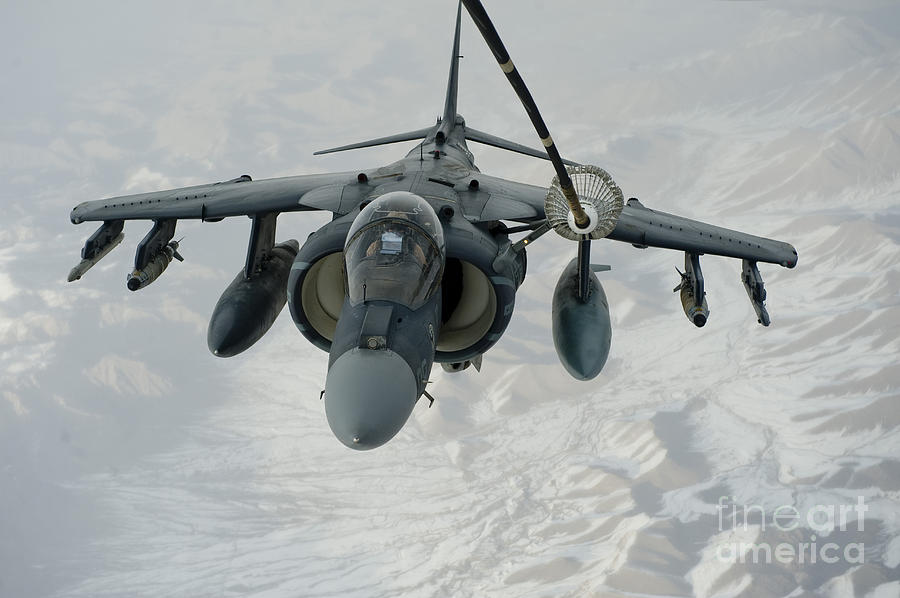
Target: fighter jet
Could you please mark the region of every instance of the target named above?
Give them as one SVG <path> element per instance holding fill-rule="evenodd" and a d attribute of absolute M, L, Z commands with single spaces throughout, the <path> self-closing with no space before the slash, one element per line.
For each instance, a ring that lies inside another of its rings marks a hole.
<path fill-rule="evenodd" d="M 69 281 L 78 279 L 122 241 L 125 220 L 149 220 L 153 227 L 139 243 L 126 287 L 135 292 L 154 282 L 179 255 L 179 242 L 174 240 L 178 219 L 218 222 L 227 217 L 250 216 L 252 224 L 245 264 L 221 296 L 208 323 L 208 347 L 215 356 L 230 357 L 247 350 L 267 332 L 286 303 L 301 335 L 329 355 L 324 401 L 327 420 L 336 437 L 346 446 L 360 451 L 383 445 L 400 431 L 421 396 L 433 400 L 425 390 L 435 361 L 450 373 L 480 367 L 483 355 L 500 339 L 513 316 L 516 294 L 526 275 L 526 249 L 549 229 L 577 243 L 577 254 L 561 274 L 552 301 L 552 338 L 563 367 L 576 379 L 589 380 L 601 373 L 612 341 L 608 301 L 595 272 L 609 268 L 590 264 L 590 242 L 605 238 L 642 247 L 659 247 L 684 252 L 684 269 L 676 286 L 686 317 L 697 326 L 705 326 L 709 314 L 699 256 L 710 254 L 742 259 L 741 278 L 761 325 L 769 325 L 759 261 L 794 268 L 799 257 L 791 245 L 647 208 L 634 197 L 625 202 L 621 189 L 604 169 L 563 160 L 534 102 L 479 0 L 464 0 L 458 7 L 443 114 L 433 126 L 316 152 L 321 154 L 399 142 L 421 140 L 404 158 L 385 166 L 355 171 L 254 180 L 246 174 L 225 182 L 83 202 L 71 210 L 71 222 L 101 221 L 102 225 L 87 240 Z M 523 103 L 543 145 L 541 151 L 471 128 L 457 111 L 462 5 L 467 9 Z M 553 161 L 557 176 L 547 189 L 483 174 L 476 166 L 469 141 Z M 328 211 L 334 217 L 301 244 L 292 239 L 276 244 L 276 220 L 281 213 L 314 210 Z"/>

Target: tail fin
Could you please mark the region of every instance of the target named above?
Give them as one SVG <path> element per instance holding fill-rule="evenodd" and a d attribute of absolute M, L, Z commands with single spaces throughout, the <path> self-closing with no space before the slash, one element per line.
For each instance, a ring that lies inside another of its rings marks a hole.
<path fill-rule="evenodd" d="M 461 1 L 458 7 L 450 70 L 443 114 L 439 128 L 435 135 L 435 140 L 442 144 L 456 124 L 458 85 L 460 35 L 461 27 L 461 10 L 462 6 Z M 393 143 L 424 139 L 436 128 L 433 126 L 417 130 L 327 149 L 314 152 L 314 155 L 318 155 Z"/>
<path fill-rule="evenodd" d="M 457 113 L 458 79 L 459 72 L 461 17 L 461 12 L 462 4 L 460 1 L 458 8 L 454 40 L 444 108 L 442 119 L 442 125 L 439 132 L 443 132 L 445 137 L 455 125 Z"/>
<path fill-rule="evenodd" d="M 434 132 L 434 141 L 439 145 L 443 144 L 457 124 L 457 107 L 460 49 L 461 15 L 462 1 L 458 6 L 454 39 L 447 87 L 442 117 L 435 132 L 435 126 L 428 127 L 412 131 L 313 152 L 318 155 L 393 143 L 424 139 Z M 530 156 L 550 160 L 546 150 L 539 150 L 464 126 L 465 139 Z M 574 161 L 562 160 L 565 164 L 578 165 Z"/>

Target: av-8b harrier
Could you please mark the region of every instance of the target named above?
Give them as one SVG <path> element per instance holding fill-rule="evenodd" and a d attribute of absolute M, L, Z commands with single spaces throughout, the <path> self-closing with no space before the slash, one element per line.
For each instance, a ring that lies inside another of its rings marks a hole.
<path fill-rule="evenodd" d="M 684 252 L 684 271 L 677 287 L 686 316 L 697 326 L 705 325 L 708 315 L 699 255 L 712 254 L 742 259 L 741 277 L 760 324 L 769 325 L 759 261 L 793 268 L 799 259 L 793 246 L 646 208 L 636 199 L 623 200 L 622 191 L 604 170 L 562 160 L 537 108 L 479 0 L 464 0 L 458 8 L 446 97 L 442 115 L 434 126 L 317 152 L 325 153 L 421 139 L 421 143 L 397 162 L 379 168 L 253 181 L 245 175 L 226 182 L 91 201 L 76 206 L 71 214 L 71 222 L 102 221 L 102 225 L 84 244 L 81 263 L 72 270 L 69 281 L 77 279 L 122 241 L 125 220 L 152 220 L 152 228 L 139 244 L 127 287 L 134 292 L 154 282 L 179 253 L 174 236 L 179 218 L 215 222 L 235 215 L 253 219 L 245 265 L 219 299 L 208 326 L 208 345 L 213 354 L 227 358 L 248 349 L 267 332 L 286 302 L 300 334 L 330 355 L 323 402 L 330 427 L 343 444 L 358 451 L 380 446 L 397 434 L 423 395 L 434 361 L 453 373 L 481 364 L 482 356 L 498 341 L 512 318 L 516 293 L 526 274 L 526 248 L 551 229 L 577 243 L 577 255 L 562 272 L 552 300 L 553 341 L 562 364 L 578 380 L 596 377 L 606 362 L 612 337 L 607 300 L 595 272 L 608 267 L 590 265 L 590 241 L 606 238 L 643 247 L 660 247 Z M 467 9 L 523 103 L 545 148 L 539 151 L 474 129 L 457 113 L 461 5 Z M 557 174 L 549 189 L 502 179 L 479 172 L 468 145 L 469 140 L 552 161 Z M 295 239 L 275 244 L 278 214 L 312 210 L 330 211 L 334 217 L 300 245 Z"/>

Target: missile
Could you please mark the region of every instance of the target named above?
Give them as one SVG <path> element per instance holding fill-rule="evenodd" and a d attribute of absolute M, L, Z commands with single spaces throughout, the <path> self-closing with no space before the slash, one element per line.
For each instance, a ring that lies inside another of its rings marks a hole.
<path fill-rule="evenodd" d="M 700 305 L 696 304 L 695 298 L 690 285 L 683 285 L 680 290 L 680 298 L 684 312 L 688 319 L 697 327 L 703 327 L 707 321 L 709 314 L 708 304 L 705 295 L 703 298 Z"/>
<path fill-rule="evenodd" d="M 696 327 L 703 327 L 708 320 L 709 312 L 704 285 L 704 280 L 699 261 L 699 255 L 685 251 L 685 273 L 676 270 L 682 278 L 679 285 L 674 288 L 672 292 L 680 292 L 680 298 L 685 315 Z"/>
<path fill-rule="evenodd" d="M 68 276 L 68 282 L 72 282 L 79 279 L 91 268 L 95 265 L 122 241 L 125 234 L 120 232 L 115 238 L 94 255 L 88 258 L 83 258 L 70 272 Z"/>
<path fill-rule="evenodd" d="M 554 344 L 558 357 L 565 368 L 574 378 L 584 381 L 592 379 L 598 375 L 606 363 L 610 349 L 612 332 L 607 298 L 598 278 L 592 271 L 588 274 L 586 301 L 582 299 L 579 288 L 578 258 L 574 258 L 563 271 L 555 288 L 552 303 L 552 331 Z"/>
<path fill-rule="evenodd" d="M 277 245 L 271 250 L 262 270 L 250 278 L 246 277 L 243 268 L 237 275 L 221 296 L 215 307 L 208 326 L 208 347 L 213 354 L 219 357 L 229 357 L 239 354 L 257 342 L 270 328 L 286 303 L 287 295 L 287 282 L 293 262 L 300 247 L 295 239 Z"/>
<path fill-rule="evenodd" d="M 128 276 L 127 283 L 128 290 L 136 291 L 147 286 L 156 280 L 167 268 L 173 258 L 183 262 L 182 256 L 178 253 L 179 241 L 171 241 L 160 251 L 155 255 L 143 269 L 136 269 Z"/>
<path fill-rule="evenodd" d="M 764 286 L 764 282 L 758 269 L 756 262 L 744 259 L 742 263 L 742 281 L 748 296 L 756 314 L 760 324 L 764 326 L 769 326 L 770 322 L 770 318 L 764 304 L 766 297 L 766 292 Z"/>

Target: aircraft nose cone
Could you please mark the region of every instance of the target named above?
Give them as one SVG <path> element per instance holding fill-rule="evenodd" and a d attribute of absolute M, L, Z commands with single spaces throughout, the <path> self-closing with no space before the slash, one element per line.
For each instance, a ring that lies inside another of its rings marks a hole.
<path fill-rule="evenodd" d="M 395 436 L 406 422 L 417 400 L 417 385 L 412 371 L 404 359 L 391 350 L 371 350 L 355 348 L 341 355 L 332 365 L 327 375 L 324 401 L 327 420 L 334 434 L 344 445 L 356 450 L 369 450 L 382 445 Z"/>

